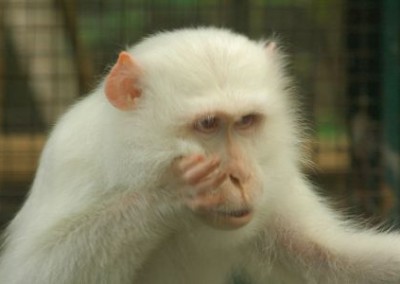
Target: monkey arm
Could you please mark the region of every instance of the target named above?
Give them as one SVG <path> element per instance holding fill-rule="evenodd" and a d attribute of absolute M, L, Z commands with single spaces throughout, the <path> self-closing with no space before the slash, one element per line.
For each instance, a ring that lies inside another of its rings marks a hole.
<path fill-rule="evenodd" d="M 167 207 L 162 199 L 162 195 L 158 194 L 158 198 L 136 194 L 130 192 L 110 197 L 101 203 L 89 206 L 78 213 L 60 220 L 45 231 L 22 241 L 18 241 L 5 252 L 0 271 L 0 282 L 12 284 L 23 283 L 41 284 L 64 283 L 130 283 L 149 255 L 153 250 L 172 230 L 175 212 L 171 206 Z M 8 276 L 8 271 L 19 271 Z M 129 267 L 125 263 L 130 263 Z"/>
<path fill-rule="evenodd" d="M 250 253 L 253 259 L 248 265 L 255 279 L 260 279 L 259 284 L 276 279 L 286 279 L 284 283 L 357 283 L 362 284 L 371 283 L 400 283 L 400 235 L 396 233 L 385 233 L 369 229 L 353 229 L 355 225 L 341 220 L 337 215 L 324 205 L 306 182 L 300 181 L 295 189 L 281 201 L 281 214 L 272 216 L 268 225 L 258 237 Z M 266 267 L 273 267 L 269 272 L 261 267 L 260 262 Z"/>

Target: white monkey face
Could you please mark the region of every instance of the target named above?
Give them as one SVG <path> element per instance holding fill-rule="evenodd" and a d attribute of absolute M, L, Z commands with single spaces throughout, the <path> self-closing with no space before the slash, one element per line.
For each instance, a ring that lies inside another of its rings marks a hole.
<path fill-rule="evenodd" d="M 269 186 L 274 183 L 268 179 L 274 179 L 274 172 L 285 159 L 290 159 L 290 155 L 285 149 L 292 143 L 290 118 L 286 114 L 286 97 L 282 75 L 278 73 L 274 61 L 263 46 L 252 43 L 248 46 L 234 47 L 212 41 L 202 49 L 200 42 L 193 54 L 189 50 L 180 54 L 169 54 L 148 63 L 143 60 L 144 65 L 148 64 L 147 73 L 148 79 L 144 84 L 144 98 L 148 98 L 146 108 L 153 108 L 152 116 L 156 118 L 158 126 L 165 135 L 192 143 L 194 151 L 181 154 L 201 154 L 206 157 L 217 156 L 222 161 L 217 170 L 226 174 L 226 179 L 215 188 L 210 186 L 208 194 L 213 203 L 200 209 L 189 206 L 208 223 L 219 228 L 236 228 L 246 225 L 253 219 L 256 206 L 261 198 L 268 198 L 268 193 L 274 190 Z M 164 79 L 156 82 L 150 80 L 155 77 Z M 218 175 L 212 171 L 209 176 Z M 211 53 L 210 49 L 214 49 L 215 53 Z"/>

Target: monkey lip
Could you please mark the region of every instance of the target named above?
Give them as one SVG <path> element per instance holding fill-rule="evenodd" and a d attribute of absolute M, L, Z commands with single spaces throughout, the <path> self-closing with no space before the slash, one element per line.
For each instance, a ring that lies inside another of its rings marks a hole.
<path fill-rule="evenodd" d="M 216 210 L 213 212 L 215 217 L 210 219 L 212 225 L 216 226 L 217 228 L 222 229 L 228 230 L 237 229 L 249 223 L 252 218 L 252 211 L 246 207 L 242 209 L 228 210 Z"/>
<path fill-rule="evenodd" d="M 205 215 L 204 216 L 206 221 L 212 226 L 218 229 L 227 230 L 234 230 L 240 228 L 249 223 L 252 218 L 253 213 L 251 209 L 247 208 L 229 209 L 223 208 L 219 208 L 221 209 L 214 210 Z"/>
<path fill-rule="evenodd" d="M 240 210 L 222 211 L 215 211 L 215 213 L 221 216 L 229 218 L 242 218 L 250 216 L 251 212 L 249 209 L 240 209 Z"/>

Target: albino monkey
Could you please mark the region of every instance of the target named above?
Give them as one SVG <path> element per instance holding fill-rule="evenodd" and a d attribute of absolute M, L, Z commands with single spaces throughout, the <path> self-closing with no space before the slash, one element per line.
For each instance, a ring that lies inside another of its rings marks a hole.
<path fill-rule="evenodd" d="M 121 52 L 117 61 L 103 82 L 92 94 L 78 103 L 59 121 L 45 147 L 31 192 L 25 204 L 7 230 L 0 263 L 0 283 L 23 284 L 99 284 L 146 283 L 181 284 L 230 283 L 233 274 L 241 273 L 251 283 L 400 283 L 400 238 L 398 234 L 365 229 L 345 221 L 326 206 L 313 190 L 300 169 L 304 158 L 300 153 L 301 129 L 288 78 L 284 70 L 284 57 L 275 42 L 256 42 L 224 30 L 209 28 L 198 28 L 162 33 L 146 39 L 127 51 Z"/>

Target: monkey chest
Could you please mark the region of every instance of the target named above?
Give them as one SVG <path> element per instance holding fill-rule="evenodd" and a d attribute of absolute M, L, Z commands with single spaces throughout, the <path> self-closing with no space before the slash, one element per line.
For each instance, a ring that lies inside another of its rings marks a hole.
<path fill-rule="evenodd" d="M 202 284 L 206 283 L 215 284 L 226 284 L 231 274 L 231 260 L 227 254 L 206 249 L 202 250 L 192 249 L 186 244 L 180 244 L 175 241 L 171 241 L 162 245 L 158 250 L 156 250 L 146 262 L 139 274 L 138 278 L 134 283 L 169 284 L 185 284 L 189 283 L 196 284 Z"/>

